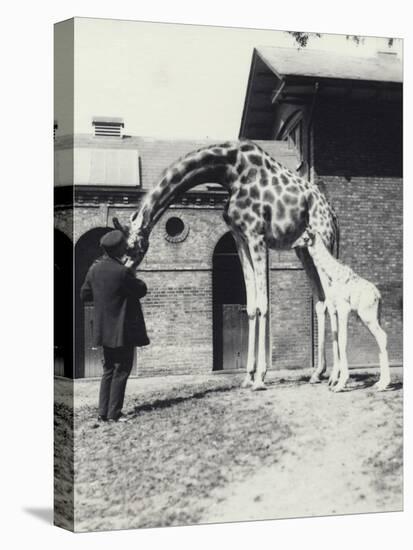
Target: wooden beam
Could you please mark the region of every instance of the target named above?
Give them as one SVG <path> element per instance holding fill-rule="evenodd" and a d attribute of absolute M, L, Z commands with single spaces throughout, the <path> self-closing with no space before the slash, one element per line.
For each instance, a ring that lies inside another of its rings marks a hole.
<path fill-rule="evenodd" d="M 256 95 L 254 94 L 261 95 L 266 95 L 270 96 L 272 92 L 273 94 L 274 89 L 271 87 L 268 87 L 264 88 L 256 88 L 252 90 L 252 95 Z"/>
<path fill-rule="evenodd" d="M 272 124 L 268 124 L 253 122 L 249 123 L 248 122 L 247 127 L 250 128 L 267 129 L 272 126 L 270 125 Z"/>
<path fill-rule="evenodd" d="M 275 104 L 277 100 L 282 94 L 285 87 L 286 83 L 285 81 L 282 81 L 279 87 L 275 90 L 273 95 L 271 99 L 271 103 L 274 104 Z"/>
<path fill-rule="evenodd" d="M 252 113 L 274 114 L 275 110 L 274 106 L 270 106 L 264 107 L 265 106 L 261 107 L 250 107 L 249 112 Z"/>
<path fill-rule="evenodd" d="M 286 99 L 282 99 L 277 102 L 280 104 L 286 104 L 297 105 L 302 106 L 307 104 L 309 102 L 302 100 L 296 100 L 292 99 L 290 100 Z"/>
<path fill-rule="evenodd" d="M 276 80 L 277 80 L 277 78 L 272 72 L 268 71 L 264 72 L 263 71 L 259 71 L 255 73 L 255 77 L 256 76 L 260 78 L 270 78 Z"/>

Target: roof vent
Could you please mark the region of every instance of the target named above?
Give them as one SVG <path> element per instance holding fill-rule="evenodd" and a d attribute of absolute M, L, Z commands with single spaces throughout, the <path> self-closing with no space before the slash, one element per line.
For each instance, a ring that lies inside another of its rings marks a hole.
<path fill-rule="evenodd" d="M 124 123 L 122 118 L 114 117 L 94 117 L 92 121 L 92 125 L 94 126 L 94 135 L 101 137 L 122 137 L 122 128 L 124 128 Z"/>

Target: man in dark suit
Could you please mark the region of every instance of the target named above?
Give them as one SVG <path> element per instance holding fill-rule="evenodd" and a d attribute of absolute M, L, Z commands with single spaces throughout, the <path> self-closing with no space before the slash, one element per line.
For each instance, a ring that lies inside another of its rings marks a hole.
<path fill-rule="evenodd" d="M 126 250 L 126 242 L 123 233 L 117 229 L 108 233 L 101 239 L 100 244 L 105 254 L 95 262 L 90 268 L 81 289 L 81 301 L 94 300 L 94 327 L 93 338 L 95 346 L 103 346 L 104 362 L 99 397 L 99 421 L 125 421 L 122 411 L 126 384 L 133 365 L 134 350 L 136 346 L 144 346 L 149 344 L 143 315 L 139 299 L 146 295 L 147 289 L 144 282 L 136 278 L 131 270 L 123 265 L 121 259 Z"/>

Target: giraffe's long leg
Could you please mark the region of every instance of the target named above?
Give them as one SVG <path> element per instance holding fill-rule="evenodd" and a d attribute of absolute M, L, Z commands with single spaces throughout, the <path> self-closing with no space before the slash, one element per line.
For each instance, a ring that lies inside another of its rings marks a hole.
<path fill-rule="evenodd" d="M 338 333 L 337 312 L 336 308 L 331 305 L 333 304 L 328 304 L 327 307 L 329 313 L 331 325 L 331 329 L 333 342 L 333 366 L 332 371 L 329 378 L 328 385 L 332 386 L 336 384 L 338 380 L 340 367 L 339 359 L 338 344 Z"/>
<path fill-rule="evenodd" d="M 301 262 L 308 277 L 316 300 L 316 305 L 315 307 L 317 319 L 318 333 L 318 352 L 317 365 L 310 379 L 310 383 L 316 383 L 321 381 L 321 377 L 325 372 L 327 367 L 326 363 L 325 344 L 325 317 L 326 313 L 325 296 L 321 280 L 310 254 L 306 248 L 295 248 L 296 253 Z"/>
<path fill-rule="evenodd" d="M 255 361 L 256 334 L 256 321 L 257 317 L 256 294 L 255 276 L 249 253 L 248 247 L 241 237 L 233 233 L 243 271 L 246 290 L 247 307 L 247 311 L 249 323 L 248 340 L 247 366 L 246 369 L 247 373 L 241 387 L 247 387 L 253 385 L 256 364 Z"/>
<path fill-rule="evenodd" d="M 347 337 L 348 323 L 349 307 L 345 304 L 338 306 L 337 310 L 338 322 L 338 345 L 340 372 L 339 379 L 336 385 L 331 389 L 335 392 L 339 392 L 343 390 L 348 380 L 349 376 L 347 357 Z"/>
<path fill-rule="evenodd" d="M 389 386 L 391 379 L 388 354 L 387 349 L 387 336 L 385 332 L 381 327 L 378 320 L 378 300 L 373 305 L 367 308 L 359 309 L 358 313 L 360 317 L 375 338 L 379 347 L 380 378 L 374 386 L 378 391 L 383 391 Z"/>
<path fill-rule="evenodd" d="M 266 342 L 267 334 L 268 312 L 268 293 L 267 274 L 268 262 L 267 249 L 263 238 L 254 244 L 256 245 L 251 244 L 249 248 L 255 275 L 256 291 L 256 301 L 258 321 L 258 333 L 257 360 L 256 373 L 253 385 L 254 390 L 266 389 L 264 380 L 267 369 L 267 347 Z"/>

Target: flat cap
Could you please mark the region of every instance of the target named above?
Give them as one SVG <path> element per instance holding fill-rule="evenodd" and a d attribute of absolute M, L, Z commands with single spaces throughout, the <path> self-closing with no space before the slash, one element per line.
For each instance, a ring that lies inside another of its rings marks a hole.
<path fill-rule="evenodd" d="M 119 230 L 113 230 L 105 234 L 100 240 L 100 246 L 106 250 L 110 250 L 116 247 L 124 241 L 125 237 L 123 233 Z"/>

